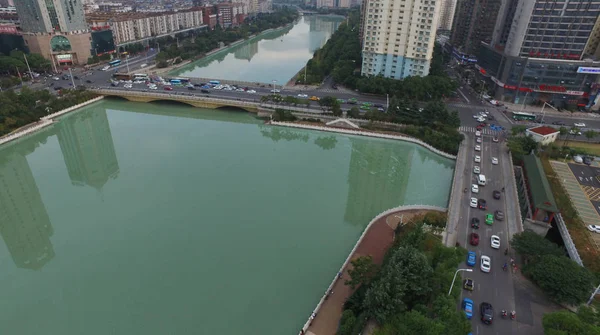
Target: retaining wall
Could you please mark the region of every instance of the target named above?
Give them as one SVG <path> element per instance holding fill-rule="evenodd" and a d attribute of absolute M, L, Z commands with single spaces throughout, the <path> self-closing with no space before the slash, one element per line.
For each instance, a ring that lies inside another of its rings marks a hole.
<path fill-rule="evenodd" d="M 63 115 L 72 111 L 90 104 L 101 100 L 104 99 L 104 96 L 101 96 L 94 98 L 82 103 L 78 104 L 55 113 L 50 114 L 41 118 L 41 120 L 51 120 L 55 118 Z"/>
<path fill-rule="evenodd" d="M 363 131 L 345 129 L 341 128 L 325 127 L 294 123 L 271 121 L 271 124 L 279 126 L 283 126 L 297 128 L 301 128 L 315 130 L 333 132 L 356 135 L 366 136 L 389 139 L 400 140 L 414 143 L 422 146 L 437 154 L 449 159 L 456 160 L 456 156 L 452 155 L 435 148 L 428 144 L 418 139 L 406 136 L 397 135 L 393 135 Z"/>
<path fill-rule="evenodd" d="M 446 227 L 444 237 L 444 245 L 448 247 L 454 246 L 456 242 L 456 231 L 459 219 L 460 210 L 460 206 L 453 206 L 461 202 L 455 198 L 462 197 L 462 188 L 463 180 L 462 175 L 466 166 L 465 147 L 466 137 L 460 144 L 457 156 L 451 191 L 449 199 L 449 208 Z"/>
<path fill-rule="evenodd" d="M 440 207 L 427 205 L 407 205 L 405 206 L 401 206 L 389 209 L 381 213 L 371 220 L 359 238 L 355 245 L 342 265 L 339 271 L 335 275 L 332 281 L 325 292 L 330 292 L 338 279 L 338 273 L 343 272 L 346 267 L 350 262 L 356 250 L 366 235 L 371 226 L 380 219 L 390 214 L 402 211 L 411 210 L 431 210 L 435 211 L 446 212 L 448 209 Z M 327 295 L 324 295 L 319 301 L 316 307 L 312 313 L 317 314 L 321 307 L 324 302 Z M 301 334 L 306 332 L 310 325 L 312 320 L 310 316 L 307 321 L 302 328 Z"/>

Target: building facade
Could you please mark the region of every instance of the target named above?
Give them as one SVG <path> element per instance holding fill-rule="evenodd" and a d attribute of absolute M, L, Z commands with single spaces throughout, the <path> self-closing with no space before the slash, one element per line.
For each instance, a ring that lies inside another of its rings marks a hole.
<path fill-rule="evenodd" d="M 438 23 L 438 30 L 450 31 L 452 29 L 455 11 L 456 9 L 457 0 L 442 0 L 440 12 L 440 17 Z"/>
<path fill-rule="evenodd" d="M 62 1 L 56 0 L 20 0 L 15 3 L 24 40 L 31 52 L 38 53 L 51 60 L 56 71 L 58 64 L 85 64 L 91 54 L 90 35 L 84 14 L 83 6 L 81 2 L 73 0 Z"/>
<path fill-rule="evenodd" d="M 454 17 L 450 42 L 454 48 L 469 55 L 474 54 L 478 49 L 481 41 L 487 43 L 491 42 L 494 31 L 497 18 L 503 0 L 458 0 Z"/>
<path fill-rule="evenodd" d="M 497 100 L 519 103 L 548 102 L 560 108 L 585 107 L 592 107 L 595 103 L 599 87 L 597 83 L 600 72 L 600 63 L 586 55 L 586 50 L 595 50 L 593 33 L 600 13 L 600 0 L 564 0 L 559 3 L 540 0 L 518 1 L 507 2 L 499 16 L 503 21 L 497 23 L 493 38 L 490 43 L 482 42 L 479 49 L 477 71 L 492 89 Z"/>
<path fill-rule="evenodd" d="M 440 7 L 440 1 L 430 0 L 365 0 L 362 22 L 362 65 L 361 74 L 368 76 L 382 75 L 387 78 L 400 79 L 410 76 L 426 76 L 429 72 L 438 22 Z"/>

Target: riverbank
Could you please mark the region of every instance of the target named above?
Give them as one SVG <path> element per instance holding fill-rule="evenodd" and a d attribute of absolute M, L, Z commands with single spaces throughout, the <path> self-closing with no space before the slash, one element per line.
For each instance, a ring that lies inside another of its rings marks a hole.
<path fill-rule="evenodd" d="M 313 335 L 329 335 L 337 332 L 342 313 L 343 305 L 354 291 L 348 286 L 344 282 L 350 278 L 348 272 L 352 260 L 362 256 L 371 256 L 374 263 L 380 265 L 383 261 L 384 255 L 394 242 L 394 233 L 398 225 L 408 223 L 414 217 L 430 211 L 446 212 L 446 209 L 433 206 L 421 205 L 413 205 L 409 206 L 402 206 L 388 210 L 376 216 L 365 229 L 339 271 L 336 275 L 307 321 L 301 329 L 300 334 Z"/>
<path fill-rule="evenodd" d="M 154 74 L 164 74 L 174 76 L 181 77 L 181 76 L 171 73 L 195 62 L 217 55 L 222 52 L 226 52 L 240 44 L 245 42 L 249 42 L 262 36 L 270 33 L 274 33 L 293 27 L 293 25 L 297 23 L 297 20 L 293 22 L 278 28 L 271 28 L 264 31 L 258 34 L 249 36 L 249 37 L 244 39 L 240 39 L 228 45 L 218 48 L 212 50 L 208 52 L 202 57 L 192 60 L 187 60 L 181 63 L 168 67 L 161 69 Z M 207 78 L 195 78 L 198 79 L 209 79 Z M 184 77 L 182 78 L 193 78 L 191 77 Z"/>
<path fill-rule="evenodd" d="M 31 123 L 12 132 L 4 136 L 0 137 L 0 145 L 16 140 L 22 137 L 33 133 L 43 129 L 53 124 L 56 118 L 83 107 L 101 100 L 105 97 L 103 95 L 98 97 L 94 98 L 87 101 L 48 115 L 41 118 L 38 122 Z"/>
<path fill-rule="evenodd" d="M 334 132 L 348 134 L 382 138 L 405 141 L 417 144 L 439 155 L 456 161 L 457 156 L 442 151 L 416 138 L 407 136 L 400 135 L 388 132 L 381 132 L 383 131 L 376 132 L 363 129 L 358 130 L 354 129 L 349 129 L 319 125 L 319 126 L 311 124 L 294 122 L 286 122 L 270 121 L 270 124 L 279 126 L 290 127 L 314 130 Z"/>

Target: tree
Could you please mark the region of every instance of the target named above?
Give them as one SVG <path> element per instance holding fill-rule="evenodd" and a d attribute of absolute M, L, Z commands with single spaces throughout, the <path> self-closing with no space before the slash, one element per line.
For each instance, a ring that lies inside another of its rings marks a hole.
<path fill-rule="evenodd" d="M 332 112 L 334 116 L 340 116 L 342 115 L 342 111 L 341 108 L 340 103 L 336 101 L 332 107 Z"/>
<path fill-rule="evenodd" d="M 354 107 L 347 111 L 347 116 L 351 118 L 358 118 L 360 116 L 360 112 L 359 108 L 354 106 Z"/>
<path fill-rule="evenodd" d="M 351 261 L 352 268 L 348 270 L 348 272 L 351 278 L 350 280 L 346 280 L 345 284 L 350 286 L 353 290 L 357 287 L 362 285 L 369 284 L 374 277 L 378 270 L 378 266 L 374 264 L 371 255 L 367 256 L 362 256 L 352 260 Z"/>
<path fill-rule="evenodd" d="M 527 128 L 527 126 L 523 125 L 516 125 L 511 128 L 511 132 L 513 136 L 524 135 Z"/>
<path fill-rule="evenodd" d="M 543 255 L 539 260 L 528 264 L 523 267 L 523 273 L 528 276 L 547 294 L 557 302 L 576 305 L 586 301 L 593 288 L 594 277 L 589 270 L 579 265 L 565 256 Z"/>
<path fill-rule="evenodd" d="M 395 317 L 388 323 L 384 325 L 379 329 L 375 331 L 374 335 L 385 335 L 408 334 L 435 335 L 442 335 L 444 330 L 444 326 L 436 320 L 429 318 L 425 315 L 417 311 L 408 311 L 410 312 L 403 313 Z"/>
<path fill-rule="evenodd" d="M 588 130 L 584 132 L 585 137 L 589 140 L 590 140 L 597 136 L 599 134 L 596 131 L 592 130 Z"/>
<path fill-rule="evenodd" d="M 544 314 L 542 322 L 545 334 L 550 335 L 596 335 L 600 334 L 600 328 L 596 325 L 587 323 L 582 320 L 579 315 L 566 310 Z"/>
<path fill-rule="evenodd" d="M 564 256 L 566 252 L 556 244 L 537 234 L 531 230 L 527 230 L 514 235 L 511 242 L 511 246 L 527 261 L 537 261 L 541 257 L 545 255 Z"/>
<path fill-rule="evenodd" d="M 323 96 L 318 102 L 320 106 L 332 107 L 337 101 L 338 100 L 334 97 L 330 96 Z"/>
<path fill-rule="evenodd" d="M 353 335 L 353 331 L 357 320 L 352 310 L 345 310 L 342 314 L 339 328 L 336 334 L 339 335 Z"/>

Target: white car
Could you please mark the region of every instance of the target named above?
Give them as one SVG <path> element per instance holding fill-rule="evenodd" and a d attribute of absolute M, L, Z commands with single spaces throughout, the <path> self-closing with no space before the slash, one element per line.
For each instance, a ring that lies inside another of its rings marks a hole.
<path fill-rule="evenodd" d="M 478 199 L 476 198 L 471 198 L 470 203 L 470 207 L 475 208 L 477 208 L 478 203 Z"/>
<path fill-rule="evenodd" d="M 480 264 L 480 268 L 482 272 L 489 273 L 491 269 L 491 261 L 490 257 L 483 255 L 482 255 L 480 259 L 481 259 Z"/>
<path fill-rule="evenodd" d="M 124 87 L 125 88 L 129 89 L 132 88 L 132 84 L 125 84 Z"/>
<path fill-rule="evenodd" d="M 102 69 L 102 71 L 108 71 L 110 68 L 110 66 L 104 66 Z"/>
<path fill-rule="evenodd" d="M 152 90 L 157 90 L 157 86 L 153 85 L 155 86 L 150 86 L 148 87 Z"/>
<path fill-rule="evenodd" d="M 498 163 L 498 158 L 494 157 L 492 157 L 491 162 L 493 165 L 497 165 Z"/>
<path fill-rule="evenodd" d="M 477 137 L 476 140 L 477 143 L 482 143 L 482 138 L 481 137 Z"/>
<path fill-rule="evenodd" d="M 480 135 L 481 137 L 481 133 L 478 129 L 475 133 L 475 135 L 479 137 Z"/>
<path fill-rule="evenodd" d="M 500 247 L 500 240 L 499 236 L 495 235 L 492 235 L 491 238 L 491 247 L 495 249 L 499 249 Z"/>
<path fill-rule="evenodd" d="M 479 192 L 479 188 L 477 184 L 472 184 L 471 190 L 473 193 L 477 193 Z"/>
<path fill-rule="evenodd" d="M 481 146 L 479 145 L 475 145 L 475 151 L 481 151 Z"/>
<path fill-rule="evenodd" d="M 278 89 L 273 89 L 269 92 L 274 93 L 279 93 L 282 92 Z"/>
<path fill-rule="evenodd" d="M 579 122 L 581 123 L 574 123 L 574 126 L 579 127 L 584 127 L 586 126 L 585 123 Z"/>
<path fill-rule="evenodd" d="M 308 95 L 306 94 L 298 94 L 297 97 L 302 98 L 308 98 Z"/>
<path fill-rule="evenodd" d="M 474 157 L 474 161 L 477 163 L 481 162 L 481 157 L 479 155 L 475 155 Z"/>
<path fill-rule="evenodd" d="M 600 225 L 588 225 L 587 227 L 591 232 L 600 233 Z"/>
<path fill-rule="evenodd" d="M 475 174 L 479 174 L 480 172 L 480 167 L 478 166 L 474 166 L 473 171 Z"/>
<path fill-rule="evenodd" d="M 480 118 L 480 115 L 475 114 L 474 113 L 473 118 L 476 119 Z"/>
<path fill-rule="evenodd" d="M 245 91 L 250 94 L 254 94 L 257 92 L 254 90 L 247 90 L 249 91 Z"/>

